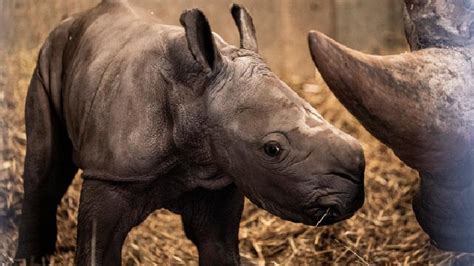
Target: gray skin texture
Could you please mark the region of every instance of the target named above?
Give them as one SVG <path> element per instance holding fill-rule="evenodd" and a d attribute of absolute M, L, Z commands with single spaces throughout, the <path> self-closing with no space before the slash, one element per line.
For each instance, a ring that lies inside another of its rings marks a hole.
<path fill-rule="evenodd" d="M 417 218 L 421 226 L 429 235 L 434 245 L 444 250 L 474 252 L 474 70 L 472 58 L 474 51 L 474 2 L 470 0 L 406 0 L 405 19 L 406 36 L 412 52 L 398 55 L 382 56 L 367 55 L 344 46 L 318 32 L 312 32 L 309 36 L 309 43 L 314 62 L 333 92 L 351 113 L 355 115 L 370 132 L 388 146 L 408 165 L 419 171 L 421 179 L 420 189 L 414 199 L 413 206 Z"/>
<path fill-rule="evenodd" d="M 167 208 L 181 215 L 186 234 L 198 247 L 200 265 L 239 264 L 238 233 L 244 195 L 257 205 L 286 220 L 315 225 L 329 208 L 329 213 L 322 223 L 328 225 L 348 218 L 363 205 L 364 197 L 363 183 L 364 159 L 361 147 L 355 139 L 330 125 L 309 105 L 273 74 L 257 53 L 257 44 L 252 19 L 244 8 L 234 4 L 231 11 L 241 36 L 241 47 L 237 48 L 226 43 L 217 35 L 213 34 L 204 15 L 197 9 L 185 11 L 179 19 L 183 27 L 163 25 L 154 17 L 121 1 L 104 1 L 94 8 L 65 20 L 51 33 L 41 50 L 28 92 L 26 106 L 26 124 L 28 140 L 24 177 L 25 195 L 16 257 L 34 261 L 54 252 L 56 237 L 56 207 L 79 167 L 83 172 L 83 184 L 79 208 L 76 264 L 120 264 L 122 244 L 131 228 L 139 224 L 153 211 L 160 208 Z M 279 147 L 278 153 L 270 153 L 267 147 Z"/>

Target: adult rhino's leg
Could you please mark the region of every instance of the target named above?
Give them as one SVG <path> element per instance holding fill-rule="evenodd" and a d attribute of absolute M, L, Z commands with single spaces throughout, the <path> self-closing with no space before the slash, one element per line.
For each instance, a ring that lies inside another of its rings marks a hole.
<path fill-rule="evenodd" d="M 40 262 L 54 252 L 57 232 L 56 221 L 56 211 L 61 199 L 71 182 L 78 168 L 72 163 L 72 146 L 64 128 L 50 103 L 45 87 L 36 70 L 29 87 L 26 103 L 26 119 L 27 148 L 24 171 L 24 197 L 19 232 L 19 241 L 16 255 L 16 259 L 25 259 L 29 262 Z"/>
<path fill-rule="evenodd" d="M 239 224 L 243 207 L 243 195 L 233 184 L 223 189 L 215 191 L 200 189 L 196 189 L 186 201 L 181 211 L 182 219 L 186 235 L 198 248 L 200 265 L 238 265 L 240 261 L 238 246 L 238 238 Z"/>
<path fill-rule="evenodd" d="M 121 265 L 121 251 L 123 243 L 129 231 L 135 226 L 142 222 L 154 208 L 148 208 L 149 206 L 146 197 L 135 189 L 133 184 L 123 184 L 96 180 L 87 178 L 84 182 L 82 187 L 78 218 L 77 247 L 75 261 L 77 265 Z"/>

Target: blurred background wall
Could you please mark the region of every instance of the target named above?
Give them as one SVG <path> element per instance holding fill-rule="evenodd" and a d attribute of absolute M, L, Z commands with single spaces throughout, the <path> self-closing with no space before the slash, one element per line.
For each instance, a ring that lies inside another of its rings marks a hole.
<path fill-rule="evenodd" d="M 307 34 L 309 30 L 315 29 L 323 32 L 349 47 L 371 53 L 380 54 L 394 53 L 406 49 L 402 21 L 402 1 L 394 0 L 241 0 L 237 2 L 246 6 L 253 16 L 261 53 L 274 71 L 287 82 L 297 84 L 314 76 L 314 68 L 307 45 Z M 7 50 L 21 48 L 32 49 L 37 48 L 44 40 L 51 29 L 64 17 L 91 7 L 98 3 L 98 0 L 0 0 L 0 49 Z M 204 11 L 210 21 L 212 29 L 219 34 L 229 43 L 238 45 L 238 35 L 229 11 L 231 0 L 131 0 L 129 1 L 152 12 L 167 24 L 179 24 L 179 14 L 186 8 L 198 7 Z"/>

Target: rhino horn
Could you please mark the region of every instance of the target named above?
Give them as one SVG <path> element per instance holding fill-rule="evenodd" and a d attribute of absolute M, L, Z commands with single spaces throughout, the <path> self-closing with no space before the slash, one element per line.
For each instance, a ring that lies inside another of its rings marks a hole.
<path fill-rule="evenodd" d="M 309 35 L 309 44 L 313 60 L 326 83 L 343 105 L 376 137 L 393 149 L 397 156 L 410 166 L 422 172 L 437 173 L 458 167 L 468 159 L 470 150 L 473 127 L 472 115 L 468 117 L 474 105 L 474 96 L 471 88 L 473 83 L 469 54 L 459 51 L 438 48 L 424 49 L 419 51 L 389 56 L 377 56 L 365 54 L 343 46 L 320 32 L 312 31 Z"/>

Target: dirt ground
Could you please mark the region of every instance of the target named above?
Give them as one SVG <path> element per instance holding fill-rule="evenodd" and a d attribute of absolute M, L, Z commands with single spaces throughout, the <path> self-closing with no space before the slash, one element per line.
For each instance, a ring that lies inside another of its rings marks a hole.
<path fill-rule="evenodd" d="M 313 80 L 303 82 L 287 80 L 291 87 L 312 104 L 329 121 L 358 139 L 363 145 L 367 162 L 365 183 L 366 191 L 366 200 L 362 209 L 352 218 L 336 225 L 316 228 L 284 221 L 246 202 L 240 228 L 240 250 L 241 256 L 258 265 L 372 264 L 463 264 L 474 265 L 474 254 L 443 252 L 431 246 L 427 237 L 416 222 L 411 206 L 411 201 L 418 187 L 418 174 L 400 161 L 393 152 L 370 135 L 344 108 L 331 93 L 318 76 Z M 0 46 L 0 229 L 0 263 L 10 264 L 15 252 L 23 189 L 21 179 L 26 140 L 24 121 L 24 99 L 40 43 L 32 46 L 25 45 L 15 49 L 6 50 Z M 185 238 L 179 217 L 165 210 L 158 210 L 130 233 L 123 248 L 123 264 L 128 265 L 197 265 L 197 251 L 190 241 Z M 75 247 L 77 211 L 81 182 L 79 174 L 63 199 L 57 215 L 58 221 L 58 238 L 56 255 L 51 259 L 53 264 L 72 265 Z M 32 23 L 29 27 L 45 27 Z"/>

